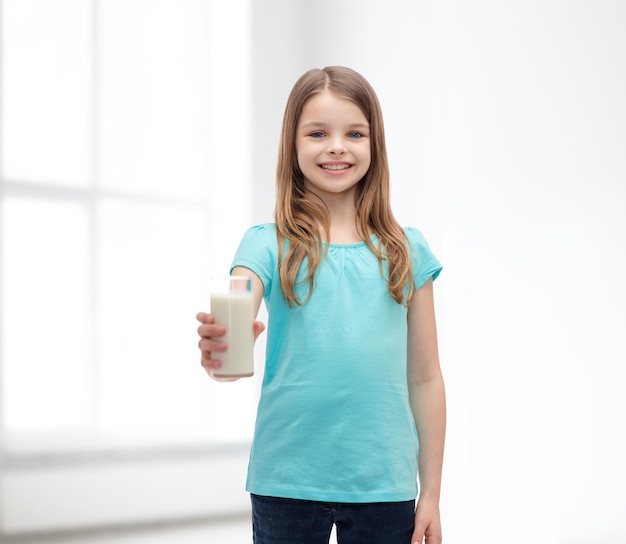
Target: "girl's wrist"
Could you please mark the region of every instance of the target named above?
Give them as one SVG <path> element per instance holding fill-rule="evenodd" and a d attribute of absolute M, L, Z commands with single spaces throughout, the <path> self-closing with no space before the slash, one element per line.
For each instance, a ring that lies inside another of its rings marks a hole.
<path fill-rule="evenodd" d="M 418 502 L 427 502 L 437 504 L 439 504 L 440 498 L 440 494 L 439 490 L 421 489 L 418 499 Z"/>

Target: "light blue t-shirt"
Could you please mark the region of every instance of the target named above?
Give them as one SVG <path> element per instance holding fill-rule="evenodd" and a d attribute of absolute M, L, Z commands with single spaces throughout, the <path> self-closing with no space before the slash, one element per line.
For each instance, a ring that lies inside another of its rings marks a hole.
<path fill-rule="evenodd" d="M 417 496 L 417 466 L 418 440 L 408 398 L 406 371 L 407 361 L 407 308 L 391 297 L 375 256 L 364 242 L 352 244 L 331 244 L 317 271 L 314 292 L 305 305 L 289 308 L 281 290 L 278 271 L 276 226 L 272 223 L 250 228 L 243 237 L 232 264 L 249 268 L 262 280 L 268 316 L 266 364 L 248 470 L 247 491 L 259 495 L 333 502 L 386 502 L 411 500 Z M 418 229 L 406 228 L 406 233 L 412 249 L 414 277 L 418 288 L 430 278 L 437 278 L 442 268 Z M 299 292 L 300 300 L 308 287 Z"/>

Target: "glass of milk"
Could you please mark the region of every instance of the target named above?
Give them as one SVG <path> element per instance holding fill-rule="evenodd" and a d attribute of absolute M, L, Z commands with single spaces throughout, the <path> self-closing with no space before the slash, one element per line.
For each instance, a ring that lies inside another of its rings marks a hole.
<path fill-rule="evenodd" d="M 252 283 L 252 278 L 245 276 L 225 276 L 210 278 L 210 311 L 215 319 L 215 323 L 224 325 L 226 329 L 226 335 L 215 339 L 227 343 L 227 351 L 214 354 L 214 357 L 222 361 L 222 367 L 212 371 L 213 378 L 222 379 L 233 379 L 252 376 L 254 372 L 254 336 L 253 332 L 254 310 Z"/>

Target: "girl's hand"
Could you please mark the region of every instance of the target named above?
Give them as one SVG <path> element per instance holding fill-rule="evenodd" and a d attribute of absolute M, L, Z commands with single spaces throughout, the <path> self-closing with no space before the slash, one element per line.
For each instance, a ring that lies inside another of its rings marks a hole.
<path fill-rule="evenodd" d="M 222 366 L 221 360 L 212 358 L 213 351 L 218 354 L 226 351 L 227 345 L 225 342 L 214 340 L 213 337 L 221 337 L 225 335 L 226 331 L 226 327 L 220 324 L 216 324 L 213 315 L 202 312 L 195 317 L 201 323 L 197 331 L 200 338 L 198 344 L 201 354 L 201 365 L 212 378 L 212 371 L 218 369 Z"/>
<path fill-rule="evenodd" d="M 417 504 L 414 529 L 413 535 L 411 540 L 411 544 L 421 544 L 425 541 L 425 544 L 441 544 L 442 540 L 442 535 L 439 508 L 438 503 L 424 499 L 420 499 Z"/>
<path fill-rule="evenodd" d="M 216 324 L 213 316 L 207 313 L 201 312 L 196 317 L 201 324 L 198 328 L 198 334 L 200 338 L 198 345 L 201 352 L 201 365 L 210 376 L 217 381 L 235 381 L 217 378 L 213 376 L 213 371 L 222 367 L 222 363 L 220 359 L 213 359 L 213 355 L 225 352 L 227 348 L 227 344 L 213 338 L 224 336 L 226 332 L 225 326 L 220 324 Z M 265 329 L 265 325 L 259 321 L 253 321 L 254 338 L 256 339 Z"/>

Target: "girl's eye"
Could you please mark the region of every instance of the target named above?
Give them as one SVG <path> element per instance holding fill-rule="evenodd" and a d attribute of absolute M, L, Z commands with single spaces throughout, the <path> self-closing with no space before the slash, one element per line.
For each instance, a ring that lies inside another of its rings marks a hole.
<path fill-rule="evenodd" d="M 316 131 L 312 133 L 311 132 L 311 137 L 316 138 L 320 138 L 324 136 L 324 133 L 320 131 Z"/>
<path fill-rule="evenodd" d="M 363 134 L 359 132 L 354 131 L 348 133 L 349 138 L 360 138 L 364 135 Z"/>

